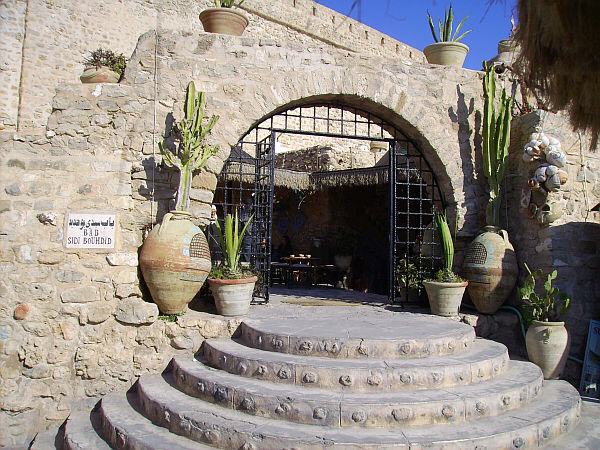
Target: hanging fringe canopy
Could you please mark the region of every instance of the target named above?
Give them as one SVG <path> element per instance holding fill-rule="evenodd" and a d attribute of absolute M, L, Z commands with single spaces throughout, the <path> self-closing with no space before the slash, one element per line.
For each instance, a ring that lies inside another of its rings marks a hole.
<path fill-rule="evenodd" d="M 387 166 L 375 166 L 375 167 L 334 171 L 306 173 L 282 169 L 275 169 L 274 186 L 300 191 L 321 190 L 329 188 L 351 186 L 370 186 L 386 184 L 389 180 L 389 171 Z M 244 184 L 255 183 L 255 166 L 250 164 L 235 162 L 230 162 L 226 177 L 226 181 L 240 181 Z M 417 169 L 407 169 L 398 173 L 401 182 L 409 177 L 412 182 L 420 182 L 421 178 Z"/>
<path fill-rule="evenodd" d="M 567 110 L 572 124 L 576 129 L 591 132 L 596 143 L 600 129 L 600 35 L 598 28 L 600 21 L 600 0 L 519 0 L 519 25 L 515 38 L 522 47 L 515 68 L 530 90 L 552 110 Z"/>

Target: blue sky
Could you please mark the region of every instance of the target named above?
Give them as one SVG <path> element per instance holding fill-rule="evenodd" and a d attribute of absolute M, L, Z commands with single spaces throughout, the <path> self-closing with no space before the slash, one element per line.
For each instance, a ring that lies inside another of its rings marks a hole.
<path fill-rule="evenodd" d="M 439 17 L 443 19 L 444 13 L 450 2 L 442 0 L 362 0 L 361 18 L 362 22 L 411 46 L 421 50 L 427 45 L 433 42 L 426 15 L 429 10 L 434 19 Z M 510 19 L 513 12 L 516 8 L 516 0 L 492 0 L 490 7 L 487 0 L 456 0 L 452 2 L 455 15 L 455 26 L 462 17 L 469 16 L 463 28 L 473 30 L 462 42 L 471 47 L 465 63 L 465 67 L 480 70 L 482 61 L 489 59 L 497 53 L 497 42 L 509 36 L 511 28 Z M 321 4 L 345 14 L 349 12 L 355 0 L 316 0 Z M 350 16 L 358 20 L 358 11 L 354 10 Z"/>

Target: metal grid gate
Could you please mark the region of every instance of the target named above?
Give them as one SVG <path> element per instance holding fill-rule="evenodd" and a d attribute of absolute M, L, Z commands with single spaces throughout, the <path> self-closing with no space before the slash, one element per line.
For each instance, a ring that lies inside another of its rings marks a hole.
<path fill-rule="evenodd" d="M 423 279 L 429 277 L 440 264 L 440 256 L 435 235 L 433 215 L 435 210 L 443 210 L 445 206 L 435 175 L 418 146 L 401 131 L 370 112 L 340 104 L 309 105 L 290 109 L 270 115 L 245 135 L 232 150 L 219 178 L 214 200 L 219 218 L 238 209 L 243 222 L 254 214 L 253 224 L 244 246 L 242 260 L 251 265 L 260 274 L 254 297 L 268 301 L 270 278 L 272 223 L 275 169 L 275 145 L 278 135 L 282 133 L 358 140 L 387 142 L 389 146 L 388 178 L 389 182 L 389 301 L 403 303 L 410 298 L 409 292 L 415 285 L 421 288 Z"/>

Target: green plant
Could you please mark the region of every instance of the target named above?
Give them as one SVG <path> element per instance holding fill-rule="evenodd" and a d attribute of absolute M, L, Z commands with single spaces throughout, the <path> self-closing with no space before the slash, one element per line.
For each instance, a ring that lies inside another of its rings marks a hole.
<path fill-rule="evenodd" d="M 399 261 L 396 267 L 396 282 L 399 287 L 414 288 L 419 288 L 421 284 L 421 280 L 418 268 L 415 264 L 409 261 L 405 257 Z"/>
<path fill-rule="evenodd" d="M 117 54 L 111 50 L 99 48 L 89 53 L 91 54 L 84 59 L 84 65 L 87 67 L 94 67 L 98 68 L 101 66 L 107 66 L 113 71 L 119 74 L 120 78 L 123 74 L 126 66 L 126 57 L 122 54 Z"/>
<path fill-rule="evenodd" d="M 484 94 L 484 112 L 482 132 L 483 142 L 483 162 L 484 174 L 489 184 L 489 200 L 486 209 L 486 221 L 488 225 L 500 226 L 501 190 L 508 159 L 508 151 L 510 140 L 511 113 L 513 102 L 513 98 L 507 95 L 505 88 L 502 89 L 501 96 L 496 108 L 496 93 L 495 72 L 493 66 L 484 62 L 483 90 Z"/>
<path fill-rule="evenodd" d="M 435 42 L 458 42 L 471 32 L 471 30 L 466 31 L 460 35 L 458 35 L 468 17 L 466 17 L 461 20 L 453 34 L 453 21 L 454 17 L 452 5 L 450 4 L 449 10 L 445 11 L 444 21 L 438 20 L 438 25 L 439 35 L 437 34 L 433 19 L 429 12 L 427 13 L 429 26 Z"/>
<path fill-rule="evenodd" d="M 211 272 L 211 278 L 228 279 L 244 278 L 248 271 L 243 270 L 240 263 L 241 252 L 243 244 L 243 240 L 248 228 L 252 222 L 253 216 L 250 217 L 244 226 L 240 229 L 237 209 L 232 217 L 231 213 L 226 215 L 224 222 L 224 230 L 218 219 L 215 223 L 217 233 L 218 243 L 222 253 L 223 259 L 219 265 L 213 268 Z"/>
<path fill-rule="evenodd" d="M 522 286 L 518 288 L 519 295 L 524 302 L 522 308 L 525 320 L 529 323 L 533 320 L 545 322 L 553 322 L 560 321 L 561 316 L 564 315 L 571 305 L 571 300 L 567 295 L 552 285 L 553 281 L 557 278 L 557 271 L 553 270 L 547 277 L 546 281 L 543 284 L 544 292 L 541 296 L 535 292 L 538 279 L 542 279 L 543 275 L 543 271 L 539 269 L 532 272 L 526 263 L 527 275 Z"/>
<path fill-rule="evenodd" d="M 180 177 L 176 203 L 176 210 L 185 211 L 189 208 L 190 198 L 190 191 L 193 173 L 205 166 L 208 159 L 217 153 L 220 147 L 207 144 L 205 140 L 220 117 L 213 115 L 205 123 L 205 97 L 202 91 L 197 92 L 193 81 L 188 84 L 186 92 L 186 101 L 184 107 L 184 117 L 179 122 L 174 122 L 170 131 L 163 141 L 158 144 L 165 164 L 170 167 L 176 167 L 180 173 Z M 168 143 L 169 138 L 173 139 L 174 149 Z"/>
<path fill-rule="evenodd" d="M 216 7 L 221 8 L 227 8 L 238 7 L 242 4 L 243 4 L 245 0 L 239 0 L 241 1 L 233 0 L 214 0 L 214 3 Z"/>
<path fill-rule="evenodd" d="M 448 283 L 461 282 L 461 278 L 453 272 L 454 254 L 454 246 L 452 237 L 447 220 L 446 214 L 436 213 L 435 218 L 436 228 L 442 244 L 443 258 L 444 265 L 442 269 L 437 272 L 435 277 L 436 281 Z"/>

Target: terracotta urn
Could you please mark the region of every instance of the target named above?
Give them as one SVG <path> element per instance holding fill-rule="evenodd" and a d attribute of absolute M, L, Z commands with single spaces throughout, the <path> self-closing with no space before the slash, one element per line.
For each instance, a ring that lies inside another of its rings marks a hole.
<path fill-rule="evenodd" d="M 564 322 L 543 322 L 533 320 L 526 333 L 526 347 L 529 360 L 539 366 L 542 370 L 545 379 L 558 379 L 562 373 L 568 357 L 570 340 Z"/>
<path fill-rule="evenodd" d="M 494 314 L 510 295 L 516 284 L 518 273 L 517 261 L 514 249 L 508 238 L 507 232 L 497 227 L 486 226 L 470 244 L 465 255 L 462 268 L 462 276 L 469 281 L 468 292 L 471 299 L 479 312 L 487 314 Z"/>
<path fill-rule="evenodd" d="M 208 280 L 211 291 L 215 300 L 215 305 L 219 314 L 226 316 L 237 316 L 244 315 L 248 313 L 253 296 L 254 288 L 258 277 L 251 277 L 240 279 L 210 279 Z"/>
<path fill-rule="evenodd" d="M 459 42 L 437 42 L 425 47 L 424 52 L 428 63 L 433 64 L 456 67 L 462 67 L 467 54 L 469 50 L 468 46 Z"/>
<path fill-rule="evenodd" d="M 454 283 L 431 281 L 425 281 L 424 284 L 427 294 L 432 314 L 447 317 L 457 317 L 465 290 L 469 282 L 458 282 Z"/>
<path fill-rule="evenodd" d="M 200 13 L 199 18 L 203 26 L 205 32 L 223 34 L 237 36 L 241 36 L 249 23 L 247 18 L 241 13 L 231 8 L 209 8 L 204 10 Z"/>
<path fill-rule="evenodd" d="M 120 76 L 117 72 L 113 71 L 107 66 L 101 66 L 97 67 L 89 67 L 85 68 L 84 72 L 80 75 L 80 79 L 82 83 L 86 84 L 97 83 L 118 83 Z"/>
<path fill-rule="evenodd" d="M 173 211 L 164 215 L 162 223 L 155 226 L 145 240 L 140 253 L 140 266 L 144 279 L 157 306 L 163 314 L 177 314 L 185 311 L 188 305 L 203 285 L 211 269 L 211 259 L 207 240 L 201 229 L 192 223 L 190 213 L 179 211 Z"/>

